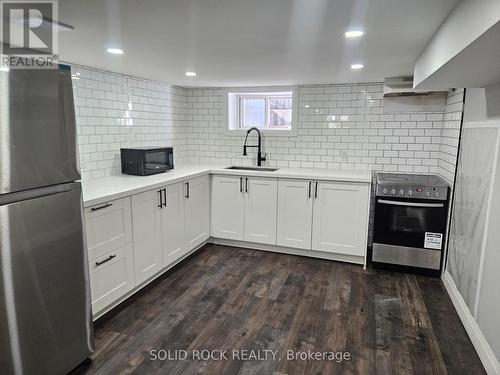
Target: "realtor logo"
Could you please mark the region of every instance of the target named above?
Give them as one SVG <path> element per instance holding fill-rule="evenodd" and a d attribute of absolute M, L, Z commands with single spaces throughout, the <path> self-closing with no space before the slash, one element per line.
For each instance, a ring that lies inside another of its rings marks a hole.
<path fill-rule="evenodd" d="M 2 1 L 2 34 L 3 48 L 2 53 L 6 54 L 29 55 L 42 55 L 53 54 L 54 40 L 53 23 L 55 16 L 54 7 L 54 3 L 50 1 L 37 2 L 7 1 Z"/>
<path fill-rule="evenodd" d="M 2 65 L 7 65 L 12 68 L 27 68 L 34 67 L 38 68 L 51 67 L 57 54 L 57 34 L 55 30 L 58 24 L 56 19 L 57 13 L 57 5 L 56 1 L 47 0 L 41 1 L 0 1 L 1 5 L 1 37 L 0 52 L 2 55 Z"/>

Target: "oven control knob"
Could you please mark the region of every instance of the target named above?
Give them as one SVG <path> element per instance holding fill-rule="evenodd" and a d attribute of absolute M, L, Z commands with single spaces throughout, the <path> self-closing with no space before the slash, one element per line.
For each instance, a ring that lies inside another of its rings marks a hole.
<path fill-rule="evenodd" d="M 439 191 L 436 191 L 434 195 L 435 195 L 436 198 L 440 197 L 439 196 Z"/>
<path fill-rule="evenodd" d="M 404 191 L 402 188 L 399 192 L 400 195 L 404 195 Z"/>
<path fill-rule="evenodd" d="M 396 194 L 396 190 L 394 189 L 392 189 L 391 192 L 392 195 L 395 195 Z"/>
<path fill-rule="evenodd" d="M 408 193 L 409 196 L 412 196 L 413 195 L 413 191 L 411 190 L 409 190 Z"/>
<path fill-rule="evenodd" d="M 386 195 L 388 191 L 387 190 L 385 187 L 383 190 L 383 194 Z"/>
<path fill-rule="evenodd" d="M 430 192 L 428 191 L 426 191 L 425 194 L 426 197 L 430 197 Z"/>

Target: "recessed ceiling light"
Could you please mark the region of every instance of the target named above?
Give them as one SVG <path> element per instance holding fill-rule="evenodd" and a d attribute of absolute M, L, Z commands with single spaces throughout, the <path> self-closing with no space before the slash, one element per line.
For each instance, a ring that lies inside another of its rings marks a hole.
<path fill-rule="evenodd" d="M 349 67 L 351 67 L 351 69 L 356 70 L 363 69 L 364 67 L 364 65 L 362 64 L 353 64 Z"/>
<path fill-rule="evenodd" d="M 124 53 L 124 51 L 122 49 L 118 48 L 109 48 L 108 47 L 107 52 L 111 54 L 116 54 L 120 55 Z"/>
<path fill-rule="evenodd" d="M 185 75 L 189 77 L 194 77 L 198 74 L 196 72 L 188 71 L 189 72 L 185 72 Z"/>
<path fill-rule="evenodd" d="M 360 37 L 365 34 L 364 33 L 364 32 L 360 30 L 351 30 L 346 32 L 345 33 L 345 37 L 350 38 Z"/>
<path fill-rule="evenodd" d="M 0 66 L 0 71 L 3 72 L 9 72 L 10 70 L 11 69 L 7 66 Z"/>

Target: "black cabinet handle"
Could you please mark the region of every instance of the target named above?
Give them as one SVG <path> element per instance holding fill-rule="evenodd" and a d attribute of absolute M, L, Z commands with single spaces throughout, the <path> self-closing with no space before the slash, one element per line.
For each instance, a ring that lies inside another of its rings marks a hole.
<path fill-rule="evenodd" d="M 245 192 L 248 193 L 248 178 L 245 178 Z"/>
<path fill-rule="evenodd" d="M 315 199 L 319 198 L 318 197 L 318 183 L 316 180 L 315 191 Z"/>
<path fill-rule="evenodd" d="M 240 177 L 240 192 L 243 193 L 243 177 Z"/>
<path fill-rule="evenodd" d="M 104 205 L 99 207 L 95 207 L 91 208 L 92 213 L 93 212 L 103 209 L 107 208 L 113 205 L 110 203 L 108 203 Z"/>
<path fill-rule="evenodd" d="M 95 262 L 96 266 L 99 266 L 111 260 L 117 256 L 115 255 L 110 255 L 109 257 L 104 260 L 99 262 Z"/>
<path fill-rule="evenodd" d="M 309 181 L 308 196 L 310 199 L 311 197 L 311 189 L 312 181 Z"/>
<path fill-rule="evenodd" d="M 186 187 L 186 193 L 185 198 L 189 199 L 190 198 L 189 183 L 190 182 L 187 182 L 185 183 Z"/>
<path fill-rule="evenodd" d="M 159 203 L 158 207 L 161 209 L 163 206 L 163 199 L 162 190 L 160 190 L 162 189 L 158 190 L 159 196 Z"/>
<path fill-rule="evenodd" d="M 165 188 L 163 189 L 162 189 L 164 196 L 163 207 L 167 207 L 167 197 L 166 188 Z"/>

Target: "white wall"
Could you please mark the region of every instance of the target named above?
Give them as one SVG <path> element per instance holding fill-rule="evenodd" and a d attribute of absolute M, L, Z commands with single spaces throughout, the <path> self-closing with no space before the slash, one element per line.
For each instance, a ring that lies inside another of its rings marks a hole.
<path fill-rule="evenodd" d="M 500 97 L 495 95 L 488 97 L 484 89 L 467 89 L 464 113 L 464 125 L 460 151 L 455 199 L 450 234 L 449 259 L 447 265 L 447 274 L 451 279 L 452 287 L 460 296 L 456 305 L 467 329 L 486 368 L 492 373 L 500 373 L 500 326 L 499 322 L 500 312 L 500 295 L 498 289 L 500 278 L 498 267 L 500 263 L 500 233 L 498 229 L 500 225 L 500 158 L 498 152 L 500 144 L 500 116 L 489 116 L 488 106 L 500 107 Z"/>
<path fill-rule="evenodd" d="M 286 167 L 352 169 L 367 169 L 413 173 L 440 173 L 439 164 L 444 113 L 423 113 L 383 114 L 383 83 L 370 84 L 349 84 L 307 85 L 299 87 L 297 134 L 289 136 L 266 136 L 264 143 L 268 159 L 265 165 Z M 223 164 L 248 164 L 255 163 L 255 156 L 253 151 L 246 157 L 242 156 L 242 150 L 244 135 L 229 135 L 226 129 L 223 110 L 226 98 L 224 89 L 188 88 L 186 92 L 188 105 L 190 133 L 190 161 L 197 162 Z M 345 116 L 345 121 L 340 121 L 333 116 Z"/>
<path fill-rule="evenodd" d="M 174 156 L 176 163 L 182 163 L 186 156 L 187 128 L 183 125 L 186 115 L 185 89 L 151 81 L 103 71 L 73 65 L 72 70 L 73 75 L 79 74 L 73 81 L 82 179 L 95 178 L 120 173 L 120 147 L 166 145 L 174 147 Z"/>

